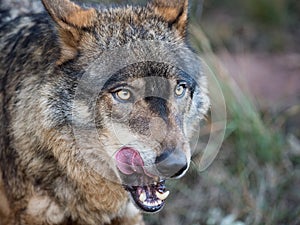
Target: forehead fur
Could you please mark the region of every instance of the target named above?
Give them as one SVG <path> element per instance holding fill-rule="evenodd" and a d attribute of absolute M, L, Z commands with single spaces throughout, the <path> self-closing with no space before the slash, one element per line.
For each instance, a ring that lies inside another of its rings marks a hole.
<path fill-rule="evenodd" d="M 93 27 L 87 28 L 83 34 L 86 37 L 82 40 L 88 41 L 83 44 L 85 49 L 90 46 L 94 51 L 96 47 L 104 50 L 106 49 L 115 48 L 132 42 L 145 40 L 148 41 L 159 41 L 179 43 L 183 43 L 184 41 L 182 37 L 177 33 L 175 29 L 170 28 L 167 22 L 153 13 L 149 7 L 138 7 L 126 6 L 128 7 L 118 8 L 99 9 L 97 12 L 97 18 Z M 87 42 L 91 40 L 92 42 Z"/>
<path fill-rule="evenodd" d="M 147 81 L 155 81 L 156 76 L 158 81 L 167 80 L 171 80 L 175 81 L 179 80 L 183 80 L 187 82 L 191 85 L 195 85 L 195 80 L 188 74 L 176 67 L 163 62 L 149 61 L 144 62 L 140 62 L 128 65 L 115 73 L 108 79 L 104 86 L 104 89 L 112 86 L 116 83 L 120 83 L 134 81 L 140 78 L 147 78 Z"/>
<path fill-rule="evenodd" d="M 117 47 L 138 40 L 151 40 L 173 42 L 182 42 L 184 38 L 187 13 L 187 1 L 179 0 L 178 4 L 164 4 L 167 2 L 171 2 L 171 0 L 159 0 L 150 3 L 146 6 L 140 6 L 134 7 L 130 6 L 105 8 L 84 8 L 68 0 L 43 0 L 44 6 L 56 24 L 60 39 L 59 39 L 61 50 L 61 56 L 56 64 L 62 64 L 67 61 L 74 59 L 82 51 L 96 50 L 96 54 L 100 51 L 113 47 Z"/>

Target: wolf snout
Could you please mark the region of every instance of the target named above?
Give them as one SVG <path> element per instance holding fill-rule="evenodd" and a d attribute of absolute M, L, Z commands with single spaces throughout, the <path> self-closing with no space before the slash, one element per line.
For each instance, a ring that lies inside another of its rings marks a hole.
<path fill-rule="evenodd" d="M 186 171 L 188 167 L 188 163 L 187 158 L 184 152 L 180 150 L 176 149 L 168 149 L 158 156 L 155 161 L 157 170 L 158 170 L 161 176 L 168 178 L 178 178 L 182 176 Z"/>

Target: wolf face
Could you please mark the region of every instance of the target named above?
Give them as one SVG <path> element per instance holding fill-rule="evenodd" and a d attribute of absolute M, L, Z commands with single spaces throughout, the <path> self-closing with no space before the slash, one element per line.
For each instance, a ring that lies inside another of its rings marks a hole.
<path fill-rule="evenodd" d="M 123 184 L 130 193 L 136 204 L 143 210 L 149 212 L 154 212 L 161 209 L 168 194 L 164 186 L 164 180 L 170 178 L 179 178 L 185 173 L 189 165 L 191 154 L 187 130 L 189 131 L 187 121 L 189 116 L 196 117 L 200 112 L 190 112 L 196 86 L 196 82 L 188 75 L 178 69 L 166 64 L 154 62 L 146 62 L 131 65 L 115 74 L 108 82 L 106 89 L 99 97 L 96 107 L 97 121 L 99 136 L 104 144 L 106 150 L 115 161 Z M 108 115 L 103 117 L 100 115 Z"/>
<path fill-rule="evenodd" d="M 1 142 L 9 136 L 10 140 L 1 151 L 0 157 L 1 169 L 6 175 L 4 182 L 7 188 L 8 201 L 13 202 L 11 209 L 13 215 L 21 208 L 30 208 L 24 211 L 27 224 L 42 224 L 41 220 L 49 222 L 51 213 L 32 203 L 36 196 L 47 196 L 56 207 L 61 206 L 60 221 L 52 221 L 56 224 L 71 220 L 83 224 L 107 224 L 126 216 L 128 195 L 139 210 L 152 213 L 159 211 L 164 205 L 169 193 L 165 186 L 165 179 L 182 177 L 190 166 L 191 151 L 189 143 L 193 135 L 198 129 L 199 123 L 209 108 L 205 77 L 202 73 L 201 64 L 197 56 L 190 50 L 185 41 L 188 5 L 188 0 L 154 0 L 144 7 L 104 8 L 88 8 L 77 5 L 67 0 L 42 0 L 51 18 L 40 15 L 24 17 L 2 27 L 1 39 L 0 70 L 1 79 L 5 80 L 2 96 L 1 105 L 9 109 L 1 118 L 9 129 L 3 129 Z M 16 201 L 18 194 L 17 184 L 22 190 L 24 201 Z M 38 217 L 31 212 L 45 212 Z M 3 163 L 9 157 L 13 163 Z M 5 171 L 18 171 L 11 173 Z"/>
<path fill-rule="evenodd" d="M 81 11 L 69 15 L 65 12 L 56 12 L 58 7 L 49 1 L 44 1 L 45 6 L 60 27 L 61 36 L 70 35 L 65 33 L 65 26 L 69 27 L 68 32 L 73 31 L 72 38 L 82 35 L 78 46 L 73 47 L 69 40 L 63 40 L 63 44 L 68 43 L 58 63 L 63 65 L 74 53 L 78 58 L 78 51 L 82 52 L 79 57 L 89 57 L 97 60 L 101 51 L 114 51 L 120 55 L 119 48 L 127 45 L 127 62 L 124 67 L 114 73 L 110 71 L 100 72 L 95 68 L 93 85 L 83 89 L 95 90 L 85 101 L 97 102 L 90 105 L 81 100 L 79 105 L 75 109 L 81 109 L 76 113 L 80 118 L 80 113 L 85 112 L 81 116 L 89 121 L 95 121 L 99 142 L 93 141 L 103 146 L 98 154 L 108 162 L 111 162 L 109 166 L 115 173 L 119 180 L 130 193 L 133 200 L 140 209 L 147 212 L 155 212 L 161 209 L 168 194 L 164 184 L 165 179 L 181 177 L 189 167 L 191 152 L 189 144 L 189 140 L 196 118 L 201 118 L 207 109 L 208 103 L 205 88 L 205 81 L 199 72 L 191 69 L 184 71 L 185 67 L 196 67 L 188 64 L 193 63 L 200 64 L 190 55 L 194 54 L 185 46 L 183 40 L 186 22 L 187 1 L 182 1 L 177 7 L 173 1 L 154 1 L 146 8 L 135 8 L 125 11 L 117 9 L 99 14 L 91 9 L 75 9 Z M 163 49 L 152 44 L 157 56 L 149 57 L 147 51 L 133 45 L 138 41 L 143 42 L 155 41 L 168 42 L 176 45 L 177 54 L 171 53 L 175 48 Z M 100 172 L 108 169 L 97 165 L 97 151 L 83 151 L 86 147 L 84 143 L 80 155 L 89 165 L 93 162 Z M 120 56 L 111 54 L 107 61 L 120 62 Z M 72 29 L 78 29 L 78 22 L 80 27 L 88 30 L 78 35 L 78 30 L 72 31 Z M 162 59 L 162 55 L 167 54 L 173 58 L 173 65 L 166 58 Z M 129 60 L 135 52 L 137 59 L 133 64 Z M 60 17 L 69 19 L 69 24 L 63 21 Z M 75 58 L 77 67 L 82 60 Z M 87 70 L 84 76 L 92 76 Z M 78 69 L 82 71 L 87 68 L 83 66 Z M 82 51 L 79 45 L 84 45 Z M 181 66 L 184 62 L 188 65 Z M 98 96 L 94 100 L 93 96 Z M 81 110 L 83 106 L 86 110 Z"/>

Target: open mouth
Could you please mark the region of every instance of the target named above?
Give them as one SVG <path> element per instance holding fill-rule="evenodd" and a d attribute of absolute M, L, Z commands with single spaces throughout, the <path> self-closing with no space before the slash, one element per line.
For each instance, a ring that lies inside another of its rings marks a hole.
<path fill-rule="evenodd" d="M 145 212 L 152 213 L 157 212 L 163 208 L 165 201 L 168 196 L 170 192 L 166 189 L 165 185 L 165 181 L 151 175 L 146 171 L 144 167 L 144 163 L 138 151 L 131 148 L 123 148 L 118 151 L 115 157 L 116 159 L 118 169 L 121 173 L 121 177 L 123 181 L 123 185 L 125 189 L 130 193 L 130 197 L 138 208 Z"/>
<path fill-rule="evenodd" d="M 142 209 L 142 210 L 146 212 L 151 213 L 157 212 L 162 209 L 165 203 L 165 199 L 168 197 L 169 193 L 170 192 L 166 190 L 165 185 L 165 181 L 163 180 L 159 182 L 154 182 L 153 184 L 145 186 L 125 186 L 125 189 L 130 192 L 132 198 L 138 207 Z"/>

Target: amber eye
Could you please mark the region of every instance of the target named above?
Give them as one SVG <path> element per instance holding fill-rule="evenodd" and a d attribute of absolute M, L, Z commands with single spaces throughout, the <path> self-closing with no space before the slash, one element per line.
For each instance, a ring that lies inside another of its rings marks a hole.
<path fill-rule="evenodd" d="M 178 97 L 183 97 L 185 95 L 186 91 L 186 83 L 179 83 L 175 88 L 175 95 Z"/>
<path fill-rule="evenodd" d="M 122 89 L 120 90 L 116 92 L 115 91 L 115 96 L 120 100 L 124 101 L 128 101 L 131 97 L 132 95 L 130 91 L 126 89 Z"/>

